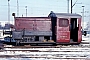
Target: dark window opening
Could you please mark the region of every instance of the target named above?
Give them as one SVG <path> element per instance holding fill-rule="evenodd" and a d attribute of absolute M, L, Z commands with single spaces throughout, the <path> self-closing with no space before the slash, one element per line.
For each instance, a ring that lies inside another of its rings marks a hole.
<path fill-rule="evenodd" d="M 35 36 L 35 41 L 39 41 L 39 36 Z"/>
<path fill-rule="evenodd" d="M 77 20 L 78 22 L 77 18 L 71 18 L 70 22 L 71 20 L 70 25 L 71 25 L 70 30 L 70 36 L 71 42 L 78 42 L 78 30 L 77 23 L 78 25 Z"/>
<path fill-rule="evenodd" d="M 50 40 L 50 36 L 44 36 L 44 39 L 49 40 Z"/>

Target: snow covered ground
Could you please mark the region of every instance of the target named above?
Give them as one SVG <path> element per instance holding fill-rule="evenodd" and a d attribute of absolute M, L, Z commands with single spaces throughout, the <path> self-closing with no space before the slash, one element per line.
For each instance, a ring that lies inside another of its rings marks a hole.
<path fill-rule="evenodd" d="M 82 40 L 86 40 L 90 41 L 90 34 L 85 35 L 87 36 L 82 35 Z"/>
<path fill-rule="evenodd" d="M 87 36 L 82 35 L 82 42 L 85 42 L 90 43 L 90 34 L 85 35 Z"/>
<path fill-rule="evenodd" d="M 73 60 L 71 59 L 53 59 L 41 58 L 0 58 L 0 60 Z M 81 60 L 79 59 L 72 59 L 75 60 Z M 81 59 L 84 60 L 86 59 Z"/>
<path fill-rule="evenodd" d="M 0 60 L 90 60 L 90 59 L 54 59 L 42 58 L 0 58 Z"/>
<path fill-rule="evenodd" d="M 90 48 L 85 47 L 87 48 L 76 48 L 72 47 L 74 48 L 31 48 L 33 49 L 29 48 L 28 49 L 22 48 L 24 49 L 16 48 L 7 48 L 3 49 L 6 51 L 0 52 L 0 56 L 4 56 L 2 55 L 8 56 L 12 56 L 17 55 L 21 57 L 22 58 L 15 58 L 17 59 L 13 58 L 8 58 L 8 60 L 11 60 L 9 59 L 14 60 L 14 59 L 17 60 L 15 59 L 20 60 L 26 59 L 24 60 L 31 60 L 29 59 L 34 60 L 38 60 L 37 59 L 40 60 L 51 60 L 55 59 L 56 60 L 55 58 L 59 59 L 62 60 L 60 59 L 66 60 L 63 58 L 68 58 L 66 59 L 71 58 L 72 58 L 77 60 L 78 58 L 80 59 L 84 58 L 82 59 L 87 59 L 88 58 L 89 60 L 90 56 Z M 38 50 L 42 52 L 37 52 L 23 51 L 25 50 Z M 35 59 L 35 58 L 32 57 L 38 57 Z M 2 59 L 7 60 L 5 58 Z M 18 50 L 23 50 L 21 51 Z M 13 52 L 13 50 L 14 50 L 14 51 Z M 47 51 L 48 51 L 48 52 L 47 53 Z M 54 51 L 54 52 L 53 53 L 53 51 Z M 28 58 L 25 58 L 26 57 Z M 40 59 L 39 58 L 40 56 Z M 43 59 L 43 57 L 44 57 L 44 58 Z M 49 58 L 50 59 L 48 59 L 48 58 Z M 76 59 L 76 58 L 77 58 L 77 59 Z"/>

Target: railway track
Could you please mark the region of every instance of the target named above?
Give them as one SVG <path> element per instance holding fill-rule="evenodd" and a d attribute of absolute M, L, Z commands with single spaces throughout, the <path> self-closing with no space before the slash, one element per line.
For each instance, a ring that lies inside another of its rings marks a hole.
<path fill-rule="evenodd" d="M 61 59 L 67 59 L 65 58 L 70 59 L 76 59 L 74 58 L 78 59 L 82 59 L 82 58 L 86 59 L 90 54 L 90 48 L 30 48 L 32 49 L 28 48 L 29 49 L 25 48 L 27 49 L 23 48 L 5 48 L 3 52 L 0 52 L 0 57 L 8 57 L 6 56 L 11 57 L 15 57 L 28 58 L 46 58 L 44 57 L 48 58 Z"/>
<path fill-rule="evenodd" d="M 47 58 L 60 59 L 67 59 L 65 58 L 70 59 L 87 59 L 90 54 L 90 48 L 71 48 L 73 49 L 69 48 L 42 48 L 28 49 L 30 48 L 26 49 L 25 48 L 21 49 L 17 48 L 18 49 L 12 48 L 14 49 L 8 48 L 7 48 L 2 52 L 0 52 L 0 57 L 15 57 L 28 58 Z"/>
<path fill-rule="evenodd" d="M 8 45 L 10 46 L 6 45 L 5 45 L 3 50 L 1 50 L 0 54 L 0 58 L 3 57 L 3 58 L 7 57 L 11 57 L 18 58 L 16 57 L 23 58 L 40 58 L 55 59 L 61 59 L 59 60 L 64 59 L 74 59 L 79 60 L 77 59 L 86 60 L 84 59 L 88 60 L 86 59 L 90 60 L 89 56 L 90 58 L 90 44 L 85 42 L 83 43 L 82 43 L 78 45 L 64 45 L 50 46 L 27 46 L 29 45 L 23 46 L 14 46 Z"/>
<path fill-rule="evenodd" d="M 9 45 L 5 45 L 4 48 L 68 48 L 66 47 L 71 48 L 75 47 L 73 48 L 77 47 L 75 48 L 80 47 L 81 48 L 82 46 L 82 48 L 86 47 L 90 48 L 90 43 L 83 43 L 85 42 L 82 43 L 78 45 L 63 45 L 51 46 L 32 46 L 28 45 L 22 46 L 15 46 Z"/>

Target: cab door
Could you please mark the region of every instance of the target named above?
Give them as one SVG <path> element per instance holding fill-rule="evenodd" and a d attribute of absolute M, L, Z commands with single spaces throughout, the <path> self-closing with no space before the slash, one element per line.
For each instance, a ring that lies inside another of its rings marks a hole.
<path fill-rule="evenodd" d="M 57 28 L 56 32 L 57 30 L 56 36 L 57 34 L 57 42 L 60 42 L 65 43 L 70 42 L 70 33 L 69 29 L 70 31 L 69 26 L 69 19 L 67 18 L 58 18 L 57 21 Z"/>

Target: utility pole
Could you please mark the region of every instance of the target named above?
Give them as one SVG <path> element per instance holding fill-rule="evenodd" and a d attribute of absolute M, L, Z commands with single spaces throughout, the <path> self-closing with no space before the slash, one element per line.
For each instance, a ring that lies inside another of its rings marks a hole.
<path fill-rule="evenodd" d="M 82 14 L 82 26 L 84 30 L 84 7 L 86 6 L 82 6 L 83 9 Z"/>
<path fill-rule="evenodd" d="M 69 13 L 69 0 L 67 0 L 67 7 L 68 5 L 67 9 L 67 13 Z"/>
<path fill-rule="evenodd" d="M 17 16 L 19 16 L 19 5 L 18 0 L 17 1 Z"/>
<path fill-rule="evenodd" d="M 72 0 L 71 1 L 71 14 L 72 12 Z"/>
<path fill-rule="evenodd" d="M 27 16 L 27 6 L 25 6 L 26 10 L 26 18 Z"/>
<path fill-rule="evenodd" d="M 10 6 L 9 1 L 11 0 L 8 0 L 8 22 L 10 25 Z"/>
<path fill-rule="evenodd" d="M 76 1 L 72 6 L 72 0 L 71 1 L 71 14 L 72 12 L 72 8 L 74 7 L 78 0 L 76 0 Z"/>

